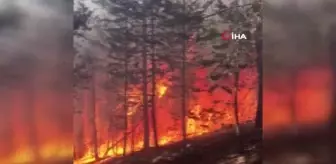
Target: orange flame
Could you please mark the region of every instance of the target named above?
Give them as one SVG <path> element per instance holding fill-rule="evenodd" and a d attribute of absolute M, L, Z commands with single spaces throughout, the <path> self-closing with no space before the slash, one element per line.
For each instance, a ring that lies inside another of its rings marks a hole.
<path fill-rule="evenodd" d="M 166 88 L 168 87 L 162 84 L 159 84 L 158 87 L 158 97 L 160 98 L 164 96 L 168 88 Z"/>
<path fill-rule="evenodd" d="M 208 113 L 203 119 L 202 112 L 203 108 L 201 104 L 190 104 L 189 111 L 193 113 L 197 117 L 203 121 L 198 121 L 193 118 L 186 118 L 187 132 L 188 137 L 192 137 L 201 135 L 221 128 L 221 124 L 224 123 L 223 121 L 216 124 L 211 121 L 215 115 Z M 128 140 L 126 146 L 126 151 L 124 149 L 123 144 L 112 145 L 107 142 L 102 144 L 98 148 L 98 154 L 100 158 L 121 156 L 124 151 L 128 154 L 132 152 L 130 140 Z M 160 146 L 169 144 L 180 140 L 180 136 L 178 131 L 174 130 L 170 130 L 164 131 L 158 136 L 158 143 Z M 136 95 L 140 95 L 132 97 L 132 101 L 138 104 L 129 108 L 128 116 L 132 116 L 138 109 L 141 105 L 142 102 L 141 89 L 133 89 L 131 94 Z M 93 148 L 90 148 L 81 159 L 76 160 L 74 163 L 77 164 L 83 164 L 93 162 L 97 159 L 94 158 Z M 159 98 L 163 98 L 167 92 L 168 86 L 162 83 L 158 83 L 157 88 L 157 92 L 156 96 Z M 136 137 L 135 145 L 133 149 L 135 151 L 140 151 L 143 147 L 143 141 L 140 136 Z M 235 121 L 227 121 L 227 119 L 233 119 L 233 117 L 227 117 L 234 114 L 226 114 L 224 117 L 227 122 L 233 123 Z M 153 147 L 153 143 L 151 140 L 151 144 Z M 251 99 L 255 98 L 252 95 Z M 250 112 L 254 114 L 254 111 Z M 123 135 L 119 137 L 123 138 Z"/>

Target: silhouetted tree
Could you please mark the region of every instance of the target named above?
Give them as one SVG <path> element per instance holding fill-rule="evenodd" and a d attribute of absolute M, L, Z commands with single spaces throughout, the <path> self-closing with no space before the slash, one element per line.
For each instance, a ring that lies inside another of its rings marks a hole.
<path fill-rule="evenodd" d="M 92 77 L 90 74 L 90 69 L 91 60 L 88 54 L 83 54 L 81 50 L 79 50 L 83 47 L 82 43 L 75 39 L 83 40 L 81 39 L 88 39 L 84 37 L 86 32 L 90 30 L 88 22 L 92 15 L 92 11 L 81 1 L 75 1 L 74 13 L 73 22 L 73 33 L 74 43 L 73 74 L 73 87 L 74 91 L 73 95 L 74 109 L 74 127 L 75 135 L 74 154 L 75 160 L 83 156 L 85 151 L 84 139 L 83 114 L 83 108 L 81 100 L 80 90 L 84 89 L 86 90 L 90 88 L 89 86 L 90 80 Z M 95 147 L 96 157 L 97 157 L 98 152 Z M 90 121 L 95 124 L 95 121 Z M 94 117 L 90 119 L 95 119 Z"/>
<path fill-rule="evenodd" d="M 231 31 L 237 33 L 243 33 L 249 38 L 246 40 L 220 40 L 221 32 L 216 29 L 218 28 L 211 28 L 205 31 L 205 33 L 199 36 L 199 40 L 211 40 L 216 42 L 212 46 L 212 59 L 201 60 L 201 64 L 207 67 L 214 68 L 209 75 L 211 81 L 214 81 L 214 86 L 210 86 L 211 89 L 222 89 L 232 95 L 233 98 L 232 105 L 234 109 L 234 115 L 237 135 L 239 132 L 239 107 L 238 96 L 241 84 L 239 77 L 241 70 L 248 68 L 249 69 L 254 68 L 257 63 L 257 57 L 261 51 L 256 52 L 255 46 L 257 39 L 260 35 L 260 32 L 255 32 L 257 28 L 261 24 L 260 17 L 261 2 L 257 0 L 247 4 L 241 4 L 237 1 L 233 1 L 228 5 L 221 2 L 218 3 L 218 10 L 216 13 L 220 19 L 219 23 L 226 24 L 230 27 Z M 234 82 L 233 86 L 224 86 L 218 82 L 228 78 L 232 78 Z"/>

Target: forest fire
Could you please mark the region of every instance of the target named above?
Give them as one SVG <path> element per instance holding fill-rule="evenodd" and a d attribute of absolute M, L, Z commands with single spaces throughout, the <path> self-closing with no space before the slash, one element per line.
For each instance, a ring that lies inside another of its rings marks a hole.
<path fill-rule="evenodd" d="M 296 92 L 297 98 L 297 116 L 299 124 L 320 124 L 326 122 L 330 113 L 329 94 L 331 85 L 330 80 L 331 75 L 328 69 L 314 67 L 310 69 L 305 70 L 298 73 L 297 83 L 300 84 Z M 289 94 L 283 89 L 280 89 L 286 93 L 281 94 L 267 85 L 264 90 L 265 94 L 264 100 L 264 126 L 266 130 L 292 125 L 291 117 L 289 107 L 285 98 Z M 196 101 L 190 104 L 189 112 L 200 118 L 205 117 L 200 121 L 194 118 L 187 118 L 186 120 L 188 137 L 192 137 L 197 136 L 214 131 L 220 127 L 222 123 L 229 124 L 234 122 L 232 112 L 225 113 L 225 118 L 214 125 L 211 120 L 212 114 L 201 116 L 202 111 L 204 110 L 202 106 L 206 106 L 207 102 L 204 100 L 209 99 L 206 95 L 196 94 L 202 101 Z M 170 106 L 169 99 L 166 95 L 170 92 L 170 86 L 159 83 L 157 87 L 158 92 L 157 97 L 159 98 L 158 105 L 160 108 L 158 115 L 159 137 L 158 143 L 160 146 L 169 144 L 180 140 L 180 134 L 179 130 L 169 129 L 170 125 L 176 123 L 166 117 L 169 115 L 166 110 L 175 106 L 174 104 Z M 40 160 L 47 160 L 67 158 L 71 157 L 73 153 L 73 142 L 65 137 L 58 137 L 57 141 L 46 141 L 40 144 L 38 148 L 39 155 Z M 17 138 L 20 134 L 25 136 L 22 131 L 15 136 L 17 145 L 15 152 L 4 159 L 0 160 L 1 163 L 23 163 L 34 162 L 36 159 L 32 148 L 28 146 L 26 148 L 21 145 L 28 145 L 26 141 Z M 115 157 L 123 155 L 124 149 L 122 142 L 118 142 L 123 136 L 120 132 L 119 138 L 115 139 L 114 145 L 110 140 L 103 140 L 99 147 L 99 157 Z M 143 149 L 142 135 L 134 135 L 133 149 L 131 137 L 127 140 L 126 152 L 129 153 Z M 95 161 L 93 154 L 93 147 L 89 147 L 86 152 L 81 158 L 76 160 L 75 163 L 80 164 L 89 163 Z M 249 108 L 242 108 L 241 113 L 241 121 L 251 120 L 254 117 L 255 107 L 248 104 Z M 241 99 L 249 99 L 254 100 L 254 90 L 241 90 Z M 287 82 L 285 76 L 279 76 L 280 80 L 276 80 L 278 83 L 270 83 L 270 80 L 265 84 L 276 84 L 277 87 L 282 87 L 289 86 L 289 84 L 279 82 Z M 137 112 L 139 105 L 134 108 L 130 108 L 129 118 Z M 228 106 L 218 106 L 224 108 L 228 111 L 233 111 Z M 141 96 L 131 100 L 140 102 Z M 135 87 L 133 93 L 141 93 Z M 131 126 L 127 131 L 132 131 Z M 44 127 L 43 129 L 50 129 L 51 125 L 49 128 Z M 64 140 L 59 140 L 59 138 L 64 138 Z M 60 135 L 55 133 L 56 136 Z M 16 126 L 21 123 L 17 123 Z"/>
<path fill-rule="evenodd" d="M 145 7 L 147 2 L 133 4 L 142 8 L 141 12 L 149 11 L 154 12 L 167 12 L 167 18 L 156 17 L 154 13 L 150 14 L 144 14 L 142 21 L 134 20 L 134 28 L 132 23 L 135 17 L 121 12 L 123 23 L 111 21 L 115 28 L 98 36 L 108 46 L 95 49 L 95 45 L 87 45 L 88 53 L 81 52 L 76 55 L 81 60 L 75 66 L 78 77 L 78 83 L 85 83 L 85 88 L 77 88 L 85 93 L 81 101 L 82 106 L 77 106 L 79 122 L 84 122 L 77 127 L 75 151 L 75 163 L 83 163 L 98 162 L 102 159 L 126 155 L 138 151 L 145 152 L 152 147 L 167 145 L 192 140 L 201 135 L 232 132 L 234 126 L 237 134 L 240 134 L 240 125 L 254 119 L 256 114 L 256 93 L 257 75 L 255 64 L 254 46 L 248 46 L 243 51 L 236 48 L 237 44 L 229 44 L 228 53 L 233 55 L 223 55 L 221 42 L 215 34 L 217 30 L 215 26 L 211 29 L 203 28 L 203 23 L 208 22 L 203 17 L 215 2 L 207 3 L 203 1 L 198 5 L 187 2 L 181 5 L 179 1 L 159 2 L 148 2 L 151 9 Z M 101 55 L 107 63 L 94 62 L 90 64 L 86 61 L 86 57 L 94 59 L 100 54 L 106 54 L 102 51 L 108 51 L 108 55 Z M 78 3 L 79 15 L 84 14 L 85 19 L 90 17 L 82 7 L 86 5 Z M 111 28 L 113 26 L 98 22 L 99 31 Z M 173 19 L 178 19 L 176 12 L 191 20 L 186 22 Z M 115 3 L 129 10 L 129 3 L 114 2 Z M 86 30 L 81 31 L 82 24 L 78 21 L 78 33 L 86 33 Z M 248 24 L 253 26 L 258 23 L 258 18 Z M 116 13 L 109 13 L 110 8 L 106 17 L 114 17 Z M 170 11 L 172 7 L 176 3 L 177 11 Z M 99 83 L 106 84 L 111 87 L 104 88 Z M 104 11 L 106 6 L 97 3 Z M 210 45 L 210 40 L 219 41 Z M 176 22 L 175 26 L 170 26 L 171 22 Z M 253 16 L 248 14 L 248 17 L 258 17 L 257 14 Z M 188 4 L 191 8 L 182 7 Z M 240 61 L 239 57 L 247 59 Z M 160 10 L 167 6 L 167 10 Z M 98 69 L 101 65 L 105 69 Z M 98 72 L 102 74 L 102 81 L 100 76 Z M 144 37 L 132 37 L 140 35 Z M 253 44 L 249 40 L 247 44 Z M 108 37 L 112 42 L 106 40 Z M 255 2 L 257 6 L 260 2 Z"/>
<path fill-rule="evenodd" d="M 328 88 L 330 85 L 330 75 L 326 69 L 321 69 L 313 68 L 308 70 L 298 73 L 298 83 L 305 81 L 305 85 L 301 85 L 296 92 L 297 95 L 307 94 L 308 90 L 311 97 L 305 96 L 305 99 L 313 98 L 310 103 L 315 103 L 309 106 L 302 106 L 303 97 L 297 99 L 298 111 L 306 111 L 304 112 L 298 112 L 297 116 L 299 124 L 318 124 L 327 120 L 328 112 L 330 112 L 327 107 L 328 103 L 328 98 L 323 97 L 323 95 L 327 96 Z M 224 104 L 216 106 L 213 110 L 225 111 L 222 117 L 216 115 L 216 112 L 206 112 L 209 100 L 214 101 L 208 94 L 198 93 L 194 95 L 198 98 L 189 102 L 189 115 L 186 120 L 187 132 L 189 138 L 213 132 L 221 128 L 226 125 L 234 124 L 234 115 L 232 107 Z M 174 109 L 174 101 L 166 95 L 171 92 L 168 85 L 158 84 L 157 89 L 158 107 L 160 107 L 157 114 L 158 120 L 158 145 L 163 146 L 181 140 L 181 134 L 178 129 L 172 128 L 180 124 L 180 119 L 176 120 L 168 118 L 170 114 L 167 110 Z M 119 138 L 115 140 L 113 145 L 108 139 L 98 148 L 99 158 L 123 156 L 125 150 L 127 154 L 143 149 L 143 136 L 139 135 L 134 135 L 134 142 L 131 137 L 127 139 L 126 151 L 121 141 L 123 140 L 123 134 L 119 132 Z M 282 115 L 278 112 L 284 112 L 288 110 L 274 110 L 281 105 L 274 105 L 270 93 L 279 94 L 274 92 L 272 88 L 265 87 L 265 100 L 264 127 L 268 130 L 274 128 L 279 128 L 279 120 L 289 120 L 284 122 L 287 126 L 291 124 L 291 115 Z M 239 93 L 239 99 L 242 103 L 239 110 L 239 122 L 244 122 L 254 119 L 256 107 L 255 100 L 255 94 L 256 90 L 248 88 L 246 89 L 242 88 Z M 80 164 L 88 163 L 96 161 L 93 154 L 93 148 L 89 148 L 83 157 L 74 162 Z M 215 93 L 211 96 L 229 98 L 225 101 L 230 102 L 229 96 L 224 93 Z M 138 104 L 132 110 L 132 114 L 128 114 L 129 119 L 137 112 L 140 105 Z M 133 100 L 139 103 L 142 98 L 140 96 Z M 317 110 L 313 107 L 324 106 L 322 110 Z M 135 131 L 133 127 L 129 127 L 127 131 Z M 134 93 L 140 93 L 140 90 L 133 89 Z M 153 139 L 151 139 L 151 146 L 154 146 Z M 277 82 L 285 81 L 284 77 Z M 311 79 L 317 77 L 319 81 Z M 220 119 L 214 122 L 217 116 Z M 249 74 L 243 73 L 243 77 Z M 278 83 L 278 87 L 283 86 Z M 279 114 L 274 114 L 275 111 Z"/>
<path fill-rule="evenodd" d="M 212 94 L 200 93 L 192 94 L 196 97 L 194 100 L 190 100 L 188 109 L 189 115 L 186 119 L 186 130 L 188 138 L 191 138 L 215 131 L 226 125 L 230 125 L 234 124 L 233 107 L 223 104 L 218 104 L 212 108 L 209 107 L 214 97 L 227 97 L 228 101 L 230 101 L 230 95 L 224 92 L 219 91 Z M 132 134 L 140 128 L 139 134 L 141 132 L 141 126 L 135 125 L 131 122 L 140 110 L 142 101 L 141 90 L 135 86 L 130 88 L 128 101 L 133 103 L 135 105 L 129 106 L 127 116 L 128 124 L 127 133 L 133 136 L 127 137 L 126 147 L 122 142 L 125 138 L 125 134 L 119 131 L 112 133 L 118 137 L 111 141 L 111 137 L 103 140 L 97 150 L 99 158 L 114 157 L 123 156 L 124 152 L 127 154 L 143 149 L 143 136 L 135 134 Z M 181 134 L 180 129 L 176 128 L 181 124 L 180 118 L 171 118 L 172 109 L 176 108 L 176 101 L 169 97 L 170 92 L 172 92 L 169 85 L 163 83 L 164 79 L 160 79 L 156 87 L 157 91 L 156 95 L 157 99 L 157 111 L 158 141 L 158 145 L 161 146 L 173 143 L 181 140 Z M 241 88 L 239 99 L 242 100 L 239 121 L 243 122 L 254 119 L 255 111 L 255 89 L 249 89 Z M 96 161 L 94 153 L 94 148 L 89 145 L 87 150 L 80 159 L 75 160 L 75 164 L 83 164 Z M 123 105 L 116 105 L 117 111 L 122 110 Z M 150 145 L 154 147 L 154 141 L 152 137 L 150 140 Z M 242 78 L 243 78 L 249 74 L 243 73 Z M 90 142 L 90 138 L 86 140 Z"/>
<path fill-rule="evenodd" d="M 298 73 L 298 83 L 301 84 L 296 93 L 298 97 L 297 102 L 298 112 L 297 116 L 299 124 L 319 124 L 327 121 L 330 110 L 328 98 L 330 85 L 330 74 L 328 69 L 316 68 L 312 68 Z M 264 125 L 266 129 L 279 127 L 286 126 L 290 126 L 292 123 L 287 104 L 278 105 L 273 104 L 282 99 L 280 94 L 269 87 L 265 87 L 265 91 L 264 104 L 265 108 L 264 117 Z M 73 144 L 70 140 L 63 137 L 65 140 L 49 141 L 40 144 L 38 150 L 41 160 L 48 160 L 71 157 L 73 153 Z M 221 121 L 214 125 L 210 120 L 214 116 L 210 114 L 200 121 L 191 118 L 187 118 L 187 132 L 189 137 L 193 137 L 214 131 L 221 125 Z M 6 158 L 6 160 L 0 160 L 1 163 L 26 163 L 35 161 L 34 153 L 32 148 L 19 146 L 14 153 Z M 107 140 L 99 146 L 99 157 L 111 157 L 122 156 L 124 151 L 123 144 L 120 142 L 113 146 L 112 142 Z M 158 143 L 160 146 L 169 144 L 180 140 L 180 134 L 178 130 L 169 130 L 162 128 L 159 132 L 159 139 Z M 170 108 L 165 96 L 170 90 L 168 85 L 159 84 L 157 87 L 158 91 L 157 97 L 159 98 L 158 107 L 162 102 L 164 107 Z M 142 135 L 136 135 L 133 149 L 130 137 L 128 140 L 126 150 L 128 154 L 134 151 L 140 151 L 143 147 Z M 89 147 L 84 155 L 81 159 L 77 159 L 75 163 L 80 164 L 89 163 L 95 161 L 93 154 L 93 148 Z M 200 117 L 202 110 L 202 104 L 206 106 L 204 101 L 197 101 L 198 103 L 190 103 L 190 113 Z M 253 104 L 250 110 L 242 108 L 242 120 L 249 120 L 253 119 L 255 110 Z M 164 118 L 169 114 L 163 109 L 158 112 L 159 119 L 163 119 L 158 126 L 170 127 L 161 122 L 170 121 L 169 124 L 174 124 L 171 120 Z M 232 113 L 228 112 L 223 121 L 227 124 L 233 122 L 233 118 Z M 282 78 L 276 83 L 278 87 L 287 86 L 286 84 L 280 85 L 280 81 L 286 81 L 286 77 L 278 76 Z M 127 115 L 130 117 L 137 111 L 137 108 L 129 108 L 134 112 Z M 25 141 L 15 142 L 19 145 L 27 145 Z M 251 93 L 247 91 L 241 91 L 242 97 L 247 97 L 242 92 Z M 252 92 L 249 96 L 253 99 L 255 94 Z M 199 94 L 203 100 L 208 98 Z M 120 134 L 118 139 L 122 138 L 122 134 Z M 283 96 L 289 96 L 285 92 Z M 231 109 L 227 107 L 226 108 L 229 112 Z M 278 96 L 277 101 L 273 100 Z"/>

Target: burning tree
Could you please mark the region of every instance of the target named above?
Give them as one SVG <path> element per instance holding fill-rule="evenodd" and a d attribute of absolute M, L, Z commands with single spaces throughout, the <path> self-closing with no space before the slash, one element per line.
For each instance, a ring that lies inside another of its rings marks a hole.
<path fill-rule="evenodd" d="M 252 3 L 244 4 L 239 4 L 239 1 L 233 1 L 231 4 L 227 5 L 221 2 L 218 3 L 218 9 L 217 13 L 219 17 L 220 23 L 228 25 L 233 32 L 248 34 L 248 40 L 228 41 L 221 40 L 217 37 L 222 33 L 216 28 L 211 28 L 204 31 L 205 32 L 198 37 L 200 42 L 217 39 L 212 46 L 211 56 L 206 59 L 204 58 L 199 61 L 203 66 L 211 68 L 212 70 L 209 75 L 210 80 L 214 82 L 212 86 L 209 87 L 208 91 L 211 92 L 218 88 L 224 90 L 234 97 L 233 98 L 232 104 L 234 108 L 234 115 L 237 135 L 239 132 L 239 108 L 238 95 L 240 90 L 243 86 L 240 73 L 244 70 L 254 70 L 256 66 L 261 67 L 260 57 L 261 53 L 260 40 L 261 21 L 260 12 L 261 1 L 252 1 Z M 223 79 L 229 80 L 228 79 L 232 78 L 233 82 L 232 86 L 225 84 L 223 86 Z M 258 68 L 258 73 L 260 73 L 262 69 Z M 258 102 L 259 108 L 262 106 Z M 258 97 L 259 101 L 262 98 Z M 260 85 L 257 86 L 261 89 Z"/>
<path fill-rule="evenodd" d="M 215 1 L 210 0 L 203 4 L 199 1 L 142 0 L 144 1 L 132 0 L 126 1 L 112 0 L 96 1 L 100 9 L 98 16 L 94 18 L 96 24 L 94 30 L 99 39 L 95 41 L 89 41 L 105 51 L 100 59 L 104 60 L 103 70 L 110 78 L 104 82 L 111 88 L 113 98 L 109 97 L 107 101 L 117 101 L 112 105 L 108 105 L 108 136 L 106 141 L 97 141 L 98 145 L 93 145 L 95 159 L 90 155 L 86 155 L 77 162 L 81 163 L 111 156 L 125 155 L 131 152 L 143 149 L 147 151 L 151 147 L 156 147 L 181 140 L 186 144 L 188 138 L 214 131 L 220 128 L 220 124 L 226 121 L 231 123 L 232 117 L 227 111 L 233 103 L 228 99 L 218 100 L 223 104 L 215 107 L 206 107 L 205 103 L 212 100 L 215 95 L 205 97 L 198 91 L 203 89 L 195 83 L 211 87 L 206 89 L 210 94 L 220 87 L 231 94 L 235 93 L 231 86 L 224 86 L 230 79 L 222 75 L 222 80 L 201 78 L 201 83 L 198 77 L 211 72 L 209 67 L 201 67 L 198 60 L 199 56 L 197 50 L 202 47 L 197 44 L 197 32 L 206 26 L 205 19 L 209 18 L 206 14 Z M 236 77 L 244 77 L 240 73 L 240 69 L 252 68 L 253 55 L 243 58 L 241 54 L 234 51 L 228 52 L 226 58 L 216 58 L 215 62 L 223 64 L 219 66 L 226 71 L 229 78 L 229 72 L 238 72 Z M 211 55 L 219 57 L 221 49 L 225 50 L 229 47 L 214 46 L 214 51 Z M 169 126 L 163 125 L 163 120 L 175 122 Z M 98 138 L 102 138 L 102 128 L 97 128 Z M 247 48 L 240 50 L 245 52 L 253 49 L 245 43 Z M 236 95 L 236 108 L 238 108 L 238 97 L 245 97 Z M 85 70 L 84 77 L 92 78 Z M 234 85 L 244 85 L 237 82 L 242 80 L 238 78 Z M 169 113 L 174 113 L 172 118 L 166 117 Z M 220 5 L 218 11 L 222 11 L 225 7 Z M 236 121 L 238 121 L 238 109 L 236 109 Z M 180 108 L 176 108 L 174 104 L 179 104 Z M 94 59 L 100 54 L 93 54 Z M 221 96 L 227 97 L 227 92 Z M 237 6 L 230 6 L 231 9 Z"/>
<path fill-rule="evenodd" d="M 85 142 L 84 137 L 83 113 L 84 107 L 82 102 L 83 98 L 81 90 L 89 90 L 91 97 L 91 111 L 90 118 L 92 130 L 92 140 L 94 151 L 95 158 L 100 158 L 98 157 L 97 142 L 97 135 L 95 115 L 96 111 L 95 110 L 95 82 L 94 78 L 95 66 L 94 58 L 87 50 L 83 50 L 82 42 L 87 40 L 86 35 L 91 28 L 90 27 L 89 21 L 92 16 L 92 12 L 81 0 L 75 4 L 76 9 L 74 15 L 74 35 L 75 43 L 79 43 L 77 42 L 80 41 L 80 43 L 75 45 L 75 52 L 76 54 L 74 58 L 74 81 L 73 85 L 74 89 L 74 93 L 73 97 L 74 101 L 74 117 L 75 141 L 74 152 L 75 158 L 83 156 L 86 149 L 84 144 Z"/>

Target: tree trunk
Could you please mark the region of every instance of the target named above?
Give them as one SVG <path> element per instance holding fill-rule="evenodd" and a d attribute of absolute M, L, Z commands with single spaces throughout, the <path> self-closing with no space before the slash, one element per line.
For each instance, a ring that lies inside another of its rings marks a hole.
<path fill-rule="evenodd" d="M 239 79 L 240 73 L 239 71 L 238 71 L 234 73 L 234 85 L 235 89 L 234 96 L 234 115 L 236 127 L 235 126 L 236 133 L 239 137 L 240 133 L 239 118 L 239 99 L 238 101 L 239 93 L 239 83 L 240 77 Z"/>
<path fill-rule="evenodd" d="M 81 158 L 84 154 L 85 149 L 84 142 L 83 122 L 83 114 L 82 116 L 83 111 L 82 109 L 83 109 L 81 101 L 80 94 L 78 90 L 78 88 L 74 88 L 74 98 L 73 96 L 74 105 L 73 103 L 74 109 L 74 125 L 75 139 L 74 150 L 74 158 L 77 159 Z"/>
<path fill-rule="evenodd" d="M 186 114 L 187 110 L 186 103 L 186 91 L 187 93 L 186 86 L 186 47 L 186 42 L 185 38 L 183 38 L 182 49 L 182 59 L 181 78 L 181 114 L 182 116 L 181 121 L 182 139 L 184 141 L 186 141 L 187 137 L 186 120 L 187 115 Z M 185 35 L 187 31 L 186 30 L 186 25 L 183 25 L 183 34 Z M 184 10 L 185 13 L 186 11 L 186 5 L 185 0 L 183 0 Z"/>
<path fill-rule="evenodd" d="M 157 129 L 156 112 L 156 62 L 155 55 L 156 57 L 155 50 L 155 44 L 153 43 L 151 44 L 152 46 L 151 62 L 152 66 L 152 96 L 151 100 L 152 108 L 151 115 L 153 132 L 154 146 L 157 147 L 158 147 L 158 140 Z M 154 41 L 155 37 L 154 39 L 155 31 L 154 18 L 151 19 L 152 41 Z"/>
<path fill-rule="evenodd" d="M 98 148 L 98 140 L 97 133 L 96 116 L 96 101 L 95 84 L 95 71 L 92 65 L 92 70 L 91 68 L 92 73 L 91 76 L 92 74 L 90 85 L 90 91 L 89 89 L 90 99 L 89 98 L 90 102 L 91 100 L 90 107 L 89 121 L 92 127 L 91 135 L 92 139 L 92 142 L 94 157 L 97 161 L 99 159 Z"/>
<path fill-rule="evenodd" d="M 132 129 L 131 140 L 131 152 L 133 153 L 135 150 L 135 146 L 134 148 L 135 144 L 135 132 L 134 123 L 134 119 L 132 116 L 131 121 L 132 121 L 131 125 Z"/>
<path fill-rule="evenodd" d="M 115 135 L 113 135 L 114 133 L 113 134 L 114 130 L 113 128 L 114 122 L 113 118 L 114 116 L 114 112 L 113 110 L 109 112 L 108 128 L 108 139 L 110 139 L 110 141 L 108 141 L 112 144 L 111 145 L 113 145 L 115 140 Z M 104 155 L 105 158 L 110 150 L 111 151 L 109 148 L 111 146 L 109 146 L 105 152 Z"/>
<path fill-rule="evenodd" d="M 127 152 L 127 147 L 128 133 L 127 135 L 128 127 L 128 62 L 127 55 L 125 55 L 124 67 L 125 71 L 124 80 L 124 118 L 125 116 L 124 126 L 125 130 L 124 131 L 124 135 L 123 152 L 123 156 L 125 156 Z"/>
<path fill-rule="evenodd" d="M 186 119 L 187 115 L 186 114 L 187 110 L 186 103 L 186 91 L 187 93 L 186 84 L 186 55 L 185 51 L 186 47 L 185 43 L 183 43 L 182 61 L 181 78 L 181 115 L 182 113 L 181 123 L 182 135 L 184 142 L 187 138 L 186 127 Z"/>
<path fill-rule="evenodd" d="M 263 44 L 261 39 L 257 39 L 256 43 L 257 59 L 257 68 L 258 80 L 258 84 L 257 103 L 257 108 L 255 122 L 255 127 L 260 130 L 262 130 L 263 123 L 262 119 L 263 111 L 263 71 L 262 54 L 262 50 Z M 260 34 L 261 33 L 261 29 L 259 29 Z"/>
<path fill-rule="evenodd" d="M 149 143 L 150 138 L 149 133 L 149 129 L 148 102 L 147 80 L 147 74 L 148 76 L 147 67 L 147 53 L 145 41 L 147 40 L 147 19 L 145 16 L 143 19 L 142 27 L 143 25 L 142 30 L 144 42 L 142 55 L 143 75 L 142 74 L 143 82 L 143 89 L 142 87 L 143 93 L 143 119 L 144 139 L 144 148 L 145 150 L 149 148 Z"/>
<path fill-rule="evenodd" d="M 234 89 L 235 87 L 234 96 L 234 110 L 235 126 L 235 130 L 238 140 L 238 150 L 240 154 L 244 154 L 244 152 L 245 152 L 243 139 L 241 135 L 241 132 L 239 118 L 239 107 L 240 107 L 239 103 L 239 99 L 240 83 L 240 70 L 236 70 L 238 71 L 234 72 Z"/>

